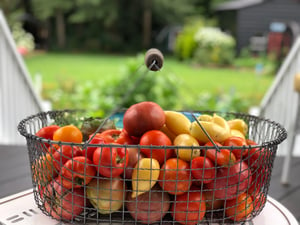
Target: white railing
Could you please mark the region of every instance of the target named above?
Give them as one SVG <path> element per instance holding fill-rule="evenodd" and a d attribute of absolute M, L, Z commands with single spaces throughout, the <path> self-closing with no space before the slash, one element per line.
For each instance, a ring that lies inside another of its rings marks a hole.
<path fill-rule="evenodd" d="M 260 106 L 260 115 L 275 121 L 279 123 L 285 127 L 288 133 L 288 137 L 283 143 L 279 145 L 278 149 L 278 153 L 285 155 L 285 159 L 282 173 L 282 177 L 281 181 L 285 184 L 288 183 L 288 176 L 290 168 L 291 158 L 293 155 L 293 151 L 295 148 L 295 143 L 297 132 L 297 127 L 296 125 L 299 119 L 300 121 L 299 110 L 299 95 L 294 89 L 294 79 L 296 74 L 300 73 L 300 37 L 298 37 L 294 43 L 292 48 L 282 64 L 271 86 L 266 94 L 263 99 Z"/>
<path fill-rule="evenodd" d="M 20 54 L 19 54 L 7 23 L 0 8 L 0 144 L 25 144 L 24 138 L 17 133 L 17 126 L 20 120 L 30 115 L 38 112 L 42 110 L 42 105 L 39 96 L 34 92 L 29 73 Z"/>

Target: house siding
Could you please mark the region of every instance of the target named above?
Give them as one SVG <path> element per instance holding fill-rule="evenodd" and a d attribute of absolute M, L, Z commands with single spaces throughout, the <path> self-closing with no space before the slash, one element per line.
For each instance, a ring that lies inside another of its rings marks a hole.
<path fill-rule="evenodd" d="M 267 1 L 261 4 L 256 5 L 249 7 L 244 8 L 239 10 L 237 14 L 237 48 L 239 52 L 243 47 L 249 46 L 249 40 L 251 36 L 259 34 L 266 34 L 269 30 L 269 26 L 271 22 L 275 21 L 279 21 L 286 22 L 295 21 L 300 24 L 300 5 L 299 1 L 293 0 L 274 0 L 272 1 Z"/>

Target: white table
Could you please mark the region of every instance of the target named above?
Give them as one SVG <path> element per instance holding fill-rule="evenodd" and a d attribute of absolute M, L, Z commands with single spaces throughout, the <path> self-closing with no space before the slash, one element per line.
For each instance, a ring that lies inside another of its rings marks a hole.
<path fill-rule="evenodd" d="M 43 214 L 37 207 L 34 200 L 32 189 L 0 199 L 0 225 L 62 225 L 67 225 L 67 224 L 58 222 Z M 290 211 L 277 201 L 269 196 L 268 196 L 266 205 L 261 213 L 251 222 L 246 223 L 242 225 L 299 225 L 297 221 Z"/>

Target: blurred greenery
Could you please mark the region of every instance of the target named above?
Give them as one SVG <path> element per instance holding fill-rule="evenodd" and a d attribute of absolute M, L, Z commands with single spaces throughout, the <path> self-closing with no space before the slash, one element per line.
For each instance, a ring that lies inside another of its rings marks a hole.
<path fill-rule="evenodd" d="M 42 53 L 40 54 L 32 54 L 25 57 L 25 61 L 33 78 L 37 74 L 41 74 L 43 81 L 43 98 L 52 100 L 54 108 L 88 108 L 97 109 L 100 107 L 107 111 L 114 105 L 120 102 L 120 97 L 129 90 L 131 86 L 137 78 L 138 74 L 133 72 L 138 68 L 144 70 L 142 56 L 128 55 L 84 54 L 49 53 Z M 259 76 L 255 73 L 254 68 L 250 69 L 239 68 L 193 67 L 190 63 L 180 62 L 171 56 L 166 56 L 163 69 L 159 72 L 153 73 L 149 73 L 144 82 L 137 91 L 138 94 L 125 104 L 131 105 L 134 101 L 149 100 L 156 100 L 166 108 L 183 109 L 223 109 L 235 111 L 240 110 L 246 111 L 250 106 L 259 104 L 264 94 L 268 88 L 274 76 L 265 75 Z"/>

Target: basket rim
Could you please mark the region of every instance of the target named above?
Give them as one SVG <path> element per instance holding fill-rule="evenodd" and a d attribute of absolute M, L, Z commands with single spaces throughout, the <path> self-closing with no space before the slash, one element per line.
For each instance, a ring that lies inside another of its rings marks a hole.
<path fill-rule="evenodd" d="M 277 138 L 273 140 L 267 141 L 257 145 L 251 145 L 251 148 L 268 147 L 266 146 L 278 145 L 284 141 L 287 137 L 287 130 L 279 123 L 270 119 L 261 116 L 257 116 L 245 113 L 239 112 L 234 112 L 230 111 L 226 112 L 210 110 L 200 110 L 196 111 L 186 110 L 175 110 L 178 112 L 192 114 L 196 113 L 205 114 L 205 113 L 212 114 L 214 113 L 224 115 L 239 117 L 247 117 L 253 120 L 258 120 L 266 122 L 272 125 L 277 129 L 279 134 Z M 42 142 L 42 143 L 55 144 L 79 146 L 83 146 L 86 142 L 78 143 L 69 142 L 55 141 L 36 136 L 27 132 L 25 126 L 27 122 L 35 118 L 48 115 L 60 113 L 82 113 L 87 112 L 87 110 L 81 109 L 66 109 L 62 110 L 52 110 L 40 112 L 32 115 L 28 116 L 20 121 L 17 127 L 18 132 L 27 139 L 31 139 Z M 236 149 L 242 149 L 249 148 L 250 144 L 245 146 L 220 146 L 219 149 L 226 149 L 234 147 Z M 110 147 L 114 144 L 91 144 L 89 142 L 87 146 L 97 146 Z M 193 146 L 194 149 L 202 148 L 200 149 L 208 149 L 213 147 L 203 146 Z M 134 145 L 122 145 L 128 147 L 140 147 L 139 143 Z M 118 113 L 124 113 L 126 109 L 123 109 L 112 114 L 115 115 Z M 144 146 L 143 144 L 143 148 L 156 148 L 155 146 Z M 191 148 L 191 146 L 180 146 L 180 148 Z M 166 149 L 170 148 L 174 148 L 174 145 L 169 147 L 165 146 Z M 159 145 L 157 148 L 162 148 Z"/>

